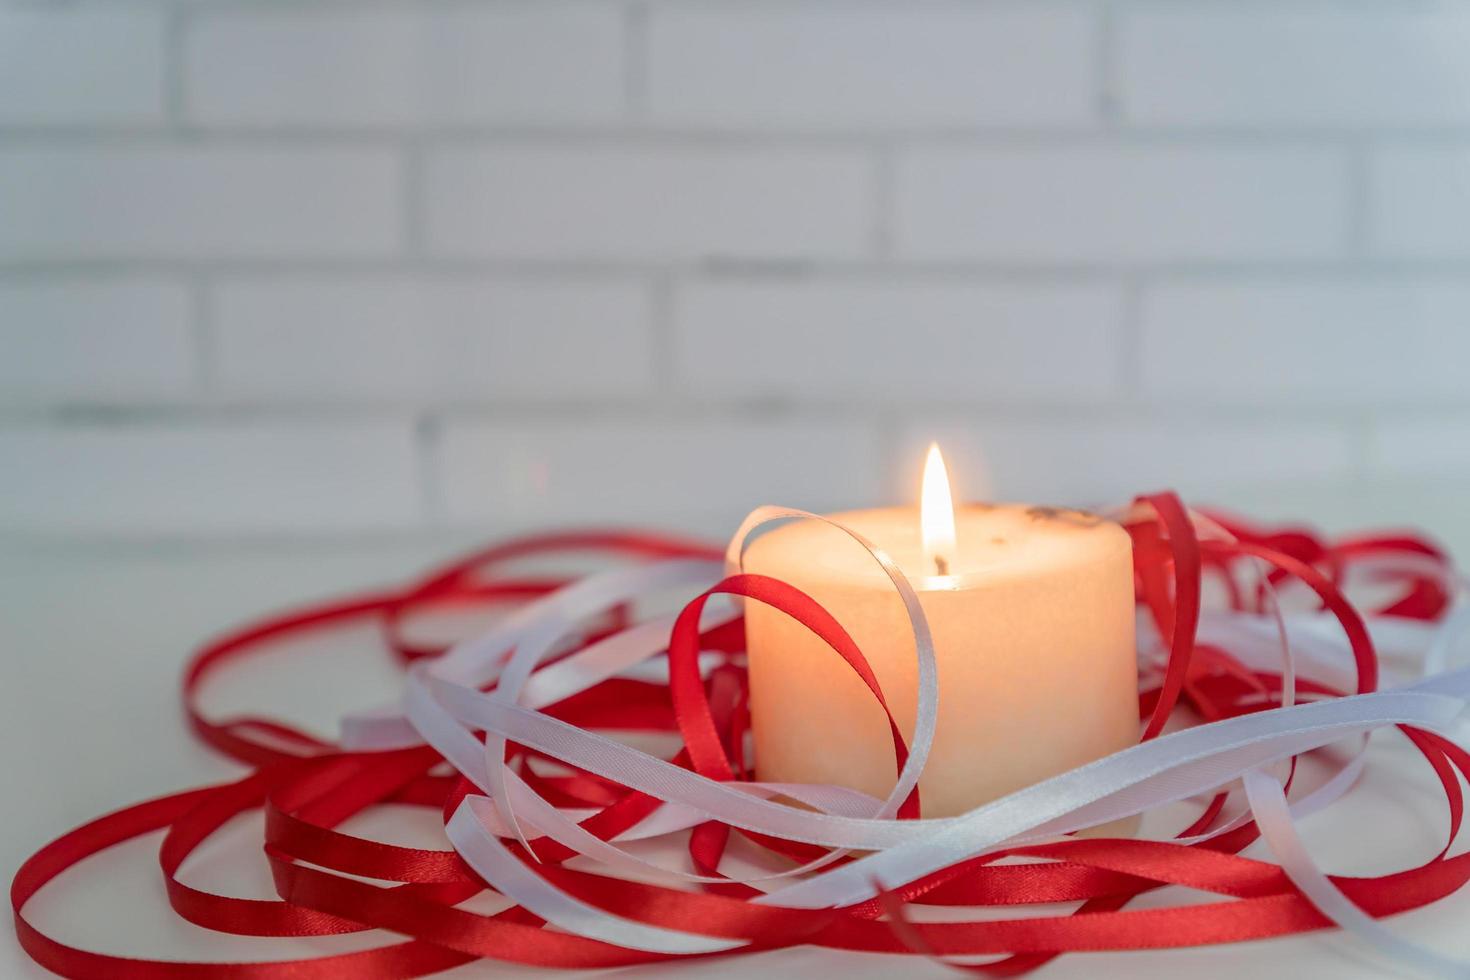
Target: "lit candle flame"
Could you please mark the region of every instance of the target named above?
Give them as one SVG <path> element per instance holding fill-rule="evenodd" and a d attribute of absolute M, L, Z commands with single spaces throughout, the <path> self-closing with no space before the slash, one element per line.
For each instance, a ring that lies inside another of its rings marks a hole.
<path fill-rule="evenodd" d="M 937 443 L 931 443 L 927 455 L 922 482 L 920 516 L 923 549 L 926 561 L 932 562 L 938 575 L 947 575 L 956 550 L 955 518 L 949 478 Z"/>

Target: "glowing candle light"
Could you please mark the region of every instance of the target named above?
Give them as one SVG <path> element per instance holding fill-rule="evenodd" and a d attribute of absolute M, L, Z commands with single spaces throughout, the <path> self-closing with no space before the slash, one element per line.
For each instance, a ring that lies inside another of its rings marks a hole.
<path fill-rule="evenodd" d="M 949 566 L 957 547 L 953 503 L 948 475 L 937 443 L 931 443 L 927 456 L 922 483 L 920 520 L 925 558 L 938 575 L 949 575 Z"/>
<path fill-rule="evenodd" d="M 937 733 L 920 788 L 924 816 L 950 816 L 1134 743 L 1138 731 L 1131 541 L 1121 527 L 1085 512 L 1016 504 L 954 506 L 942 456 L 932 445 L 925 463 L 919 508 L 882 508 L 831 515 L 887 552 L 908 576 L 922 603 L 935 641 L 940 690 Z M 897 776 L 886 720 L 861 682 L 840 658 L 796 622 L 754 601 L 746 607 L 752 718 L 758 776 L 765 780 L 845 785 L 882 798 Z M 745 569 L 783 579 L 815 598 L 849 631 L 873 667 L 904 736 L 912 737 L 917 681 L 911 632 L 899 598 L 875 562 L 836 530 L 812 521 L 782 526 L 754 541 L 746 554 Z"/>

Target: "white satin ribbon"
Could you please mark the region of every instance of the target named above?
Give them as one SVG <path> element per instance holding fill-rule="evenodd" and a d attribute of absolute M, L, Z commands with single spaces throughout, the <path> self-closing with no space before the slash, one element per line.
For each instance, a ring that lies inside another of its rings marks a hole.
<path fill-rule="evenodd" d="M 1259 769 L 1245 773 L 1244 783 L 1251 807 L 1262 835 L 1288 877 L 1316 908 L 1341 928 L 1402 968 L 1406 966 L 1426 976 L 1458 978 L 1470 977 L 1470 961 L 1459 960 L 1405 940 L 1360 909 L 1318 867 L 1299 836 L 1281 784 Z"/>
<path fill-rule="evenodd" d="M 508 826 L 524 845 L 526 837 L 515 814 L 518 801 L 536 829 L 580 853 L 625 871 L 651 870 L 655 866 L 593 836 L 537 796 L 502 761 L 507 732 L 494 726 L 473 726 L 486 732 L 485 747 L 479 749 L 469 728 L 456 726 L 441 706 L 470 694 L 496 707 L 513 705 L 532 678 L 532 671 L 581 617 L 594 615 L 650 589 L 652 581 L 665 586 L 697 582 L 704 569 L 690 568 L 686 561 L 600 575 L 582 582 L 574 601 L 545 601 L 539 617 L 520 617 L 513 626 L 519 643 L 502 669 L 475 668 L 475 657 L 451 651 L 447 658 L 457 658 L 445 669 L 436 664 L 411 672 L 404 701 L 405 717 L 420 735 L 491 796 L 465 802 L 479 818 L 479 836 L 493 837 L 492 828 Z M 917 782 L 926 759 L 937 716 L 937 671 L 927 625 L 916 595 L 891 560 L 854 533 L 846 531 L 878 561 L 902 595 L 915 634 L 919 679 L 916 729 L 908 761 L 889 797 L 861 811 L 874 818 L 891 817 Z M 542 696 L 574 694 L 661 648 L 668 630 L 647 629 L 626 631 L 563 661 L 565 678 L 549 678 Z M 479 867 L 469 853 L 463 856 L 493 885 L 529 908 L 545 908 L 579 923 L 587 913 L 583 903 L 561 901 L 550 893 L 558 890 L 536 875 L 506 875 L 499 851 L 482 845 L 473 851 L 486 865 Z M 786 788 L 793 799 L 840 813 L 859 800 L 834 787 Z M 786 518 L 828 519 L 790 509 L 764 508 L 751 515 L 732 545 L 729 564 L 738 568 L 744 536 L 765 522 Z M 679 873 L 685 880 L 768 880 L 810 873 L 842 857 L 840 850 L 793 870 L 755 877 L 711 879 Z M 504 643 L 508 630 L 457 649 L 474 650 L 481 663 Z M 497 679 L 495 691 L 482 696 L 463 683 L 466 678 Z M 630 943 L 648 943 L 647 935 L 629 935 Z M 747 790 L 770 796 L 758 783 Z M 449 683 L 445 674 L 454 674 L 459 683 Z M 484 764 L 474 762 L 477 751 Z"/>
<path fill-rule="evenodd" d="M 434 675 L 479 689 L 497 679 L 507 659 L 533 630 L 556 618 L 576 619 L 588 615 L 587 609 L 609 609 L 619 604 L 616 595 L 631 598 L 647 592 L 717 580 L 722 566 L 716 561 L 701 559 L 676 559 L 589 576 L 521 607 L 483 634 L 462 641 L 431 662 Z M 424 744 L 407 719 L 401 703 L 347 715 L 340 724 L 340 744 L 354 751 L 388 750 Z M 656 575 L 647 571 L 656 567 Z"/>
<path fill-rule="evenodd" d="M 893 792 L 883 801 L 837 788 L 718 782 L 536 710 L 627 671 L 644 668 L 666 647 L 670 619 L 652 621 L 611 636 L 553 664 L 541 664 L 579 622 L 657 587 L 704 591 L 719 575 L 718 563 L 681 560 L 603 573 L 540 600 L 495 629 L 410 672 L 402 702 L 392 710 L 348 719 L 343 728 L 358 748 L 427 741 L 488 796 L 468 797 L 449 822 L 454 846 L 493 887 L 565 930 L 632 948 L 671 953 L 709 952 L 740 945 L 725 939 L 647 926 L 592 907 L 561 891 L 505 849 L 499 836 L 547 836 L 611 868 L 634 875 L 658 869 L 687 881 L 748 880 L 773 889 L 756 902 L 792 908 L 823 908 L 859 902 L 965 859 L 1016 844 L 1042 840 L 1244 783 L 1249 807 L 1226 825 L 1235 827 L 1254 816 L 1294 883 L 1334 921 L 1408 963 L 1439 968 L 1438 955 L 1404 945 L 1345 899 L 1302 849 L 1291 821 L 1341 798 L 1362 770 L 1367 734 L 1392 724 L 1442 730 L 1452 725 L 1470 701 L 1470 668 L 1435 673 L 1410 687 L 1293 705 L 1296 673 L 1347 690 L 1354 680 L 1347 643 L 1318 617 L 1206 613 L 1200 638 L 1227 647 L 1250 667 L 1282 669 L 1286 706 L 1172 733 L 1104 758 L 952 818 L 898 821 L 891 818 L 922 772 L 937 718 L 937 676 L 927 623 L 912 588 L 888 556 L 849 531 L 889 575 L 911 618 L 920 678 L 913 746 Z M 712 820 L 785 839 L 869 853 L 841 867 L 818 871 L 821 861 L 783 874 L 741 879 L 710 879 L 654 865 L 576 825 L 586 811 L 560 810 L 542 799 L 501 760 L 506 739 L 666 801 L 645 823 L 654 832 Z M 1348 738 L 1354 748 L 1326 782 L 1292 804 L 1263 768 Z M 1463 608 L 1435 631 L 1381 620 L 1371 624 L 1375 636 L 1443 658 L 1470 622 Z M 730 546 L 726 570 L 738 569 L 748 533 L 769 520 L 816 515 L 764 507 L 749 517 Z M 799 809 L 773 801 L 775 795 L 796 798 L 814 809 Z M 488 695 L 477 688 L 499 681 Z"/>

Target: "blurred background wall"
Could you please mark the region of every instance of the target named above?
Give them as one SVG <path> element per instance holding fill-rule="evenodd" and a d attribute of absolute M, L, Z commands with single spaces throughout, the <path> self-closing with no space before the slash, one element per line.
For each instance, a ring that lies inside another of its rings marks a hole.
<path fill-rule="evenodd" d="M 922 444 L 940 438 L 963 495 L 1099 504 L 1163 485 L 1270 517 L 1313 512 L 1329 523 L 1418 521 L 1470 549 L 1470 160 L 1470 7 L 1426 0 L 879 2 L 626 0 L 467 2 L 5 2 L 0 22 L 0 536 L 21 543 L 473 536 L 527 526 L 612 520 L 725 531 L 755 503 L 829 508 L 915 498 Z"/>

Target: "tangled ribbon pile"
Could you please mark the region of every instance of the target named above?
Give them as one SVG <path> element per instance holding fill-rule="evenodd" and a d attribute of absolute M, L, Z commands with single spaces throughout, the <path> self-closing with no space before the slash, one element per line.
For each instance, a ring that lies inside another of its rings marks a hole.
<path fill-rule="evenodd" d="M 1140 627 L 1140 744 L 953 818 L 925 819 L 917 785 L 932 739 L 939 695 L 932 643 L 916 594 L 885 554 L 854 536 L 890 576 L 913 622 L 920 691 L 913 733 L 892 725 L 897 783 L 885 801 L 839 787 L 759 783 L 749 753 L 741 602 L 765 602 L 809 628 L 857 673 L 886 712 L 883 689 L 850 635 L 811 598 L 781 581 L 740 571 L 746 535 L 770 519 L 815 516 L 766 507 L 749 518 L 724 556 L 702 543 L 653 533 L 568 533 L 521 539 L 473 554 L 409 586 L 314 606 L 251 625 L 198 651 L 187 665 L 182 690 L 189 723 L 203 741 L 253 769 L 245 778 L 135 804 L 73 830 L 40 849 L 18 870 L 11 891 L 18 940 L 34 960 L 64 977 L 112 979 L 418 977 L 481 958 L 544 967 L 606 967 L 806 945 L 936 958 L 996 977 L 1026 972 L 1061 954 L 1245 941 L 1341 925 L 1404 968 L 1464 977 L 1466 964 L 1401 940 L 1377 919 L 1434 902 L 1470 881 L 1470 854 L 1450 854 L 1462 821 L 1470 755 L 1451 735 L 1470 696 L 1470 668 L 1444 669 L 1468 617 L 1456 603 L 1461 584 L 1443 551 L 1414 534 L 1325 540 L 1302 528 L 1260 529 L 1230 518 L 1190 513 L 1171 492 L 1140 497 L 1119 518 L 1133 538 Z M 407 938 L 374 949 L 288 961 L 199 963 L 124 958 L 68 947 L 26 920 L 25 903 L 56 876 L 92 854 L 164 830 L 159 857 L 172 909 L 188 921 L 229 934 L 298 938 L 379 929 Z M 346 718 L 338 745 L 266 716 L 209 719 L 195 700 L 211 673 L 288 636 L 376 621 L 387 644 L 409 668 L 399 703 Z M 1377 877 L 1327 876 L 1297 838 L 1294 820 L 1340 799 L 1364 768 L 1369 734 L 1392 725 L 1408 738 L 1440 780 L 1449 820 L 1446 846 L 1420 866 Z M 180 865 L 232 817 L 263 807 L 265 846 L 279 901 L 214 894 L 179 880 Z M 441 808 L 451 850 L 424 850 L 355 837 L 337 829 L 347 818 L 384 802 Z M 1069 833 L 1180 801 L 1195 801 L 1199 815 L 1170 840 L 1079 838 Z M 412 640 L 409 621 L 427 613 L 484 606 L 508 610 L 489 630 L 444 650 Z M 513 574 L 521 559 L 593 551 L 632 560 L 610 570 L 572 580 Z M 662 868 L 626 843 L 687 832 L 688 863 Z M 1207 903 L 1126 910 L 1132 898 L 1172 884 L 1219 895 Z M 1415 678 L 1381 691 L 1379 646 L 1422 656 Z M 676 615 L 636 620 L 636 602 L 674 589 L 695 597 Z M 675 733 L 681 746 L 665 759 L 603 733 Z M 1296 759 L 1310 752 L 1322 759 L 1329 775 L 1309 791 L 1296 787 Z M 997 916 L 982 907 L 1077 903 L 1069 914 Z M 459 906 L 487 889 L 503 898 L 504 910 L 484 915 Z M 737 834 L 766 857 L 757 872 L 727 851 Z M 1351 581 L 1379 594 L 1366 615 L 1344 595 Z M 1239 855 L 1262 837 L 1276 863 Z M 930 906 L 977 908 L 975 915 L 924 916 Z M 1305 609 L 1282 611 L 1291 588 L 1310 600 Z"/>

